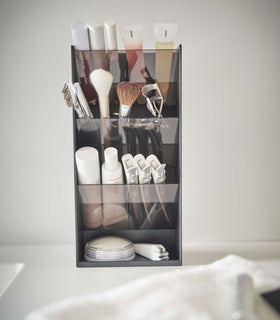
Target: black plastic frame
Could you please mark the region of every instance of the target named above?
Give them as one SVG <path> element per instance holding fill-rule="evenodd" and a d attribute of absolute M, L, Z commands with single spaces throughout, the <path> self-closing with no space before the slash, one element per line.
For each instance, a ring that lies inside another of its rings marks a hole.
<path fill-rule="evenodd" d="M 182 265 L 182 175 L 181 171 L 182 165 L 182 45 L 179 45 L 178 50 L 178 57 L 179 69 L 177 90 L 178 100 L 177 98 L 178 107 L 178 153 L 178 184 L 179 188 L 178 203 L 178 227 L 175 229 L 158 229 L 142 230 L 138 229 L 130 230 L 79 230 L 81 216 L 79 200 L 77 173 L 75 161 L 75 152 L 77 149 L 76 143 L 77 125 L 77 118 L 73 109 L 73 142 L 74 176 L 75 217 L 76 245 L 76 267 L 117 267 L 140 266 L 178 266 Z M 135 242 L 139 241 L 143 242 L 143 239 L 148 242 L 162 243 L 164 245 L 169 246 L 170 259 L 166 261 L 152 261 L 140 256 L 136 256 L 135 260 L 129 261 L 111 261 L 89 262 L 83 259 L 84 244 L 92 238 L 108 234 L 120 236 L 130 239 L 130 240 Z M 73 83 L 77 81 L 77 73 L 74 47 L 72 45 L 71 50 L 72 79 Z M 176 244 L 176 247 L 172 246 L 170 251 L 170 243 Z M 155 55 L 155 50 L 152 51 Z"/>

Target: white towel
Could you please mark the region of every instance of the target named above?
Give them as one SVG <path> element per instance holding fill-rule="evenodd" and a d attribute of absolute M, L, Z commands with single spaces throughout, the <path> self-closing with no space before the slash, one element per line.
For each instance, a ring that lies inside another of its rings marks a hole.
<path fill-rule="evenodd" d="M 209 265 L 199 266 L 171 271 L 139 279 L 100 294 L 69 299 L 31 313 L 25 320 L 136 320 L 140 319 L 151 320 L 165 320 L 169 319 L 176 320 L 221 320 L 230 319 L 236 277 L 242 273 L 248 273 L 252 278 L 256 292 L 260 293 L 280 287 L 280 279 L 270 276 L 256 263 L 234 255 L 230 255 Z"/>

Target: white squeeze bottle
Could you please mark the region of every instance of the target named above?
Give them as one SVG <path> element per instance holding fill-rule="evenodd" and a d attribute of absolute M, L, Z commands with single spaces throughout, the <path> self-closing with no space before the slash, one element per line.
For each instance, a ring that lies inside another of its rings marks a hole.
<path fill-rule="evenodd" d="M 105 149 L 104 154 L 105 161 L 102 166 L 102 184 L 123 184 L 123 178 L 122 167 L 119 161 L 118 160 L 118 153 L 117 149 L 113 147 L 110 147 Z"/>

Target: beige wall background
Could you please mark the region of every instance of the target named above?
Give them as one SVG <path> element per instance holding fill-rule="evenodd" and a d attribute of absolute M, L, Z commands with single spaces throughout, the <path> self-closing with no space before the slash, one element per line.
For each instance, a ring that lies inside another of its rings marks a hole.
<path fill-rule="evenodd" d="M 71 112 L 66 107 L 60 91 L 63 82 L 70 73 L 71 22 L 97 18 L 101 21 L 110 18 L 115 19 L 119 25 L 138 23 L 144 24 L 144 48 L 154 48 L 152 26 L 154 22 L 177 22 L 179 27 L 177 44 L 183 43 L 183 242 L 247 241 L 280 240 L 280 36 L 280 0 L 211 0 L 97 1 L 61 1 L 9 0 L 0 2 L 0 22 L 1 56 L 0 62 L 1 114 L 0 136 L 1 144 L 0 171 L 1 181 L 0 244 L 29 244 L 74 243 L 74 220 L 72 134 Z M 119 45 L 123 47 L 120 36 Z"/>

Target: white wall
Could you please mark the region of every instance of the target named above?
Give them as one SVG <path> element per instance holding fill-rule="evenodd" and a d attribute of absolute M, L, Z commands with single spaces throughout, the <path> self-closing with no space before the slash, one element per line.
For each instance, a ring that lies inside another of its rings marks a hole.
<path fill-rule="evenodd" d="M 145 48 L 153 48 L 152 23 L 162 21 L 177 22 L 179 26 L 178 41 L 183 44 L 183 202 L 183 234 L 185 242 L 206 241 L 280 240 L 280 36 L 280 1 L 260 0 L 194 0 L 112 1 L 65 1 L 8 0 L 0 3 L 0 13 L 1 57 L 0 61 L 1 109 L 1 156 L 0 160 L 1 180 L 1 203 L 0 244 L 21 243 L 68 243 L 74 241 L 73 175 L 71 111 L 67 110 L 60 92 L 62 83 L 70 73 L 70 50 L 71 38 L 70 25 L 74 21 L 96 18 L 102 21 L 112 17 L 119 24 L 143 23 L 145 30 Z"/>

